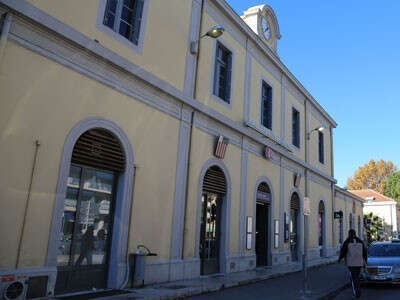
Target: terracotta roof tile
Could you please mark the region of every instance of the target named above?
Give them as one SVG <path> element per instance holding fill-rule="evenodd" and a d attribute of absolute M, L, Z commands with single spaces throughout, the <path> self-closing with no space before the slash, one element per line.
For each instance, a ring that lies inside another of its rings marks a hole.
<path fill-rule="evenodd" d="M 361 190 L 348 190 L 349 192 L 354 194 L 364 199 L 371 197 L 373 197 L 375 202 L 394 201 L 395 201 L 394 199 L 390 198 L 379 193 L 371 189 L 365 189 Z"/>

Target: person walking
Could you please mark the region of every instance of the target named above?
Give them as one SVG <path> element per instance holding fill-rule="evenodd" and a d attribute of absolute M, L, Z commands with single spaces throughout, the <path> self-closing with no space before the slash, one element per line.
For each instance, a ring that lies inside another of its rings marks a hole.
<path fill-rule="evenodd" d="M 362 240 L 357 237 L 354 229 L 350 229 L 348 233 L 348 238 L 344 242 L 342 246 L 340 251 L 340 255 L 338 260 L 339 264 L 343 258 L 349 270 L 351 277 L 351 281 L 353 293 L 354 297 L 358 299 L 361 295 L 360 284 L 360 277 L 361 268 L 365 266 L 367 261 L 367 250 Z"/>
<path fill-rule="evenodd" d="M 79 266 L 82 264 L 84 259 L 86 259 L 86 263 L 87 265 L 91 265 L 92 264 L 92 260 L 93 250 L 95 249 L 94 244 L 94 231 L 93 226 L 89 226 L 86 231 L 84 235 L 82 236 L 80 248 L 80 254 L 77 261 L 76 260 L 76 265 Z"/>

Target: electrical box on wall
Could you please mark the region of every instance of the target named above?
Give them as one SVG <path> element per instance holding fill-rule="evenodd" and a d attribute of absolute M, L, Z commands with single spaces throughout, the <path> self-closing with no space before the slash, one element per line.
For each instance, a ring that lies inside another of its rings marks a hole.
<path fill-rule="evenodd" d="M 50 270 L 34 269 L 27 269 L 5 270 L 0 271 L 0 295 L 1 299 L 11 299 L 15 300 L 24 299 L 36 299 L 46 297 L 53 296 L 54 292 L 54 287 L 56 276 L 56 268 Z"/>

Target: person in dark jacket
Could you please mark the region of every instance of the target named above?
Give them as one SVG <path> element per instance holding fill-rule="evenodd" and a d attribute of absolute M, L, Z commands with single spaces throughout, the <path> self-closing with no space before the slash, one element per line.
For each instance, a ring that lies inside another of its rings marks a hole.
<path fill-rule="evenodd" d="M 361 294 L 360 285 L 360 278 L 359 278 L 362 266 L 350 266 L 346 259 L 347 257 L 350 242 L 351 243 L 361 243 L 362 247 L 362 257 L 365 266 L 367 259 L 367 249 L 364 244 L 362 240 L 357 237 L 354 229 L 350 229 L 348 233 L 348 238 L 344 242 L 341 248 L 338 263 L 344 258 L 350 272 L 351 276 L 351 281 L 353 289 L 353 293 L 356 298 L 360 298 Z"/>
<path fill-rule="evenodd" d="M 82 264 L 84 259 L 86 259 L 86 264 L 91 266 L 92 262 L 92 258 L 93 250 L 95 249 L 94 244 L 94 231 L 93 226 L 89 226 L 86 231 L 84 235 L 82 237 L 80 248 L 80 257 L 79 255 L 77 262 L 76 260 L 76 265 L 78 266 Z"/>

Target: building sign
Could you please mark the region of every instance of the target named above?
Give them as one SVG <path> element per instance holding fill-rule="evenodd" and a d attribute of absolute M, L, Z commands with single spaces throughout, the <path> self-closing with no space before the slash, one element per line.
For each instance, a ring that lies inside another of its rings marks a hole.
<path fill-rule="evenodd" d="M 223 137 L 224 136 L 219 136 L 216 146 L 214 155 L 218 158 L 223 159 L 225 159 L 224 158 L 226 151 L 229 140 Z"/>
<path fill-rule="evenodd" d="M 341 211 L 336 211 L 338 212 L 334 212 L 334 219 L 342 219 L 343 217 L 343 212 Z"/>
<path fill-rule="evenodd" d="M 252 246 L 252 238 L 253 226 L 252 217 L 250 216 L 247 217 L 246 232 L 246 248 L 247 250 L 251 250 Z"/>
<path fill-rule="evenodd" d="M 306 197 L 304 198 L 303 213 L 305 216 L 309 216 L 311 213 L 311 211 L 310 198 Z"/>
<path fill-rule="evenodd" d="M 274 220 L 274 247 L 275 249 L 279 248 L 279 220 Z"/>
<path fill-rule="evenodd" d="M 264 150 L 264 154 L 265 158 L 269 160 L 273 160 L 275 157 L 275 152 L 270 147 L 266 146 Z"/>
<path fill-rule="evenodd" d="M 258 190 L 256 196 L 258 201 L 259 200 L 267 202 L 270 202 L 271 200 L 271 195 L 272 194 L 268 193 Z"/>

